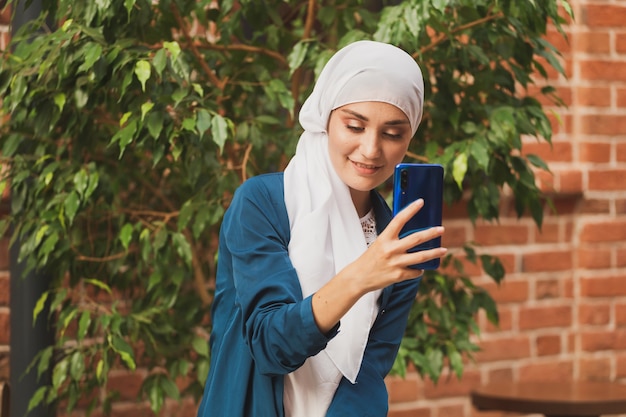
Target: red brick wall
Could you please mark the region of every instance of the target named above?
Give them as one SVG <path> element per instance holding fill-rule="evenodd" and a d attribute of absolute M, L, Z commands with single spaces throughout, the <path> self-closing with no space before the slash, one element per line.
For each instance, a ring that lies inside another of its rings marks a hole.
<path fill-rule="evenodd" d="M 435 387 L 412 374 L 405 379 L 389 378 L 392 417 L 500 416 L 499 412 L 481 413 L 473 409 L 468 398 L 471 388 L 482 383 L 513 380 L 561 380 L 566 379 L 626 381 L 626 0 L 572 0 L 577 20 L 567 27 L 569 43 L 553 32 L 548 37 L 562 53 L 567 78 L 553 74 L 551 79 L 568 108 L 555 110 L 559 117 L 554 117 L 555 134 L 552 147 L 533 139 L 525 141 L 524 152 L 538 154 L 548 161 L 554 176 L 541 175 L 542 183 L 552 193 L 558 214 L 546 212 L 545 225 L 540 233 L 529 218 L 516 219 L 514 215 L 503 217 L 499 225 L 479 223 L 475 229 L 463 219 L 450 216 L 444 220 L 450 243 L 473 239 L 482 244 L 486 252 L 501 255 L 508 273 L 504 283 L 498 288 L 477 271 L 474 281 L 484 284 L 497 300 L 501 317 L 500 329 L 495 329 L 482 318 L 483 335 L 478 339 L 482 351 L 476 355 L 476 363 L 468 363 L 461 382 L 452 376 Z"/>
<path fill-rule="evenodd" d="M 568 27 L 569 43 L 552 32 L 549 37 L 562 53 L 568 78 L 552 75 L 551 84 L 555 85 L 568 108 L 555 109 L 559 116 L 554 118 L 555 134 L 552 147 L 534 140 L 525 141 L 525 152 L 538 154 L 548 161 L 554 176 L 541 175 L 542 183 L 553 195 L 558 214 L 547 212 L 543 229 L 539 232 L 530 218 L 518 219 L 507 209 L 498 225 L 479 223 L 475 229 L 467 220 L 450 215 L 445 218 L 448 246 L 472 240 L 483 245 L 485 251 L 502 257 L 508 275 L 499 289 L 477 270 L 474 274 L 475 281 L 486 286 L 498 302 L 501 319 L 500 327 L 496 329 L 481 318 L 483 333 L 478 342 L 482 348 L 474 363 L 468 363 L 462 380 L 445 376 L 437 386 L 410 372 L 405 379 L 389 377 L 391 417 L 499 417 L 499 413 L 480 413 L 473 410 L 468 398 L 469 389 L 483 383 L 508 380 L 559 380 L 566 379 L 626 381 L 626 0 L 571 0 L 577 17 Z M 0 378 L 8 376 L 9 332 L 7 241 L 0 241 Z M 114 407 L 114 416 L 151 415 L 146 405 L 134 406 L 130 392 L 137 392 L 138 379 L 122 374 L 113 376 L 111 384 L 125 391 L 122 402 Z M 195 405 L 186 401 L 182 404 L 168 404 L 162 416 L 195 416 Z M 0 17 L 0 48 L 4 48 L 8 37 L 7 15 Z"/>

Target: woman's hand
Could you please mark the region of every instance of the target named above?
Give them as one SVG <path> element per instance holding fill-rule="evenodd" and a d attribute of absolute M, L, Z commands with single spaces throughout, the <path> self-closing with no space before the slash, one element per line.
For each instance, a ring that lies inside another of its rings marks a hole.
<path fill-rule="evenodd" d="M 407 252 L 413 247 L 443 235 L 445 229 L 440 226 L 434 227 L 410 234 L 402 238 L 399 238 L 400 231 L 404 226 L 424 205 L 423 199 L 419 199 L 406 207 L 396 215 L 363 255 L 345 269 L 354 268 L 353 274 L 360 276 L 359 280 L 365 292 L 381 289 L 394 283 L 418 277 L 424 272 L 410 267 L 410 266 L 441 257 L 447 252 L 447 248 L 437 248 L 414 252 Z"/>
<path fill-rule="evenodd" d="M 312 301 L 313 314 L 320 331 L 325 333 L 332 329 L 341 318 L 362 296 L 368 292 L 384 288 L 392 284 L 419 277 L 424 272 L 413 268 L 409 266 L 444 256 L 447 248 L 438 248 L 410 253 L 407 251 L 417 245 L 443 235 L 444 227 L 435 227 L 414 233 L 399 239 L 399 234 L 405 223 L 423 207 L 424 203 L 421 199 L 409 205 L 394 217 L 385 229 L 359 258 L 348 265 L 318 291 L 314 295 Z"/>

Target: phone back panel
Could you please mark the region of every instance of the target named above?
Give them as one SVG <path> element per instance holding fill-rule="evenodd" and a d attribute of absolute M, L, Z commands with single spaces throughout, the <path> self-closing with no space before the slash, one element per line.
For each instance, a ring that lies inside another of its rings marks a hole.
<path fill-rule="evenodd" d="M 414 217 L 409 220 L 400 233 L 401 238 L 409 234 L 432 227 L 442 225 L 443 193 L 443 181 L 444 171 L 442 166 L 437 164 L 421 164 L 403 163 L 396 166 L 394 174 L 393 212 L 394 216 L 407 205 L 421 197 L 424 201 L 424 206 Z M 441 247 L 441 238 L 439 237 L 410 249 L 411 252 Z M 427 262 L 412 266 L 418 269 L 434 269 L 439 268 L 440 259 L 434 259 Z"/>

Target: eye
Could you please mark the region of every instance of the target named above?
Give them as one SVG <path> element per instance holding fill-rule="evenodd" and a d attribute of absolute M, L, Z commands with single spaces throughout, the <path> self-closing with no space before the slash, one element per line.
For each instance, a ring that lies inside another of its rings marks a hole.
<path fill-rule="evenodd" d="M 356 126 L 347 124 L 346 127 L 348 130 L 359 133 L 365 130 L 364 129 L 364 128 L 360 126 Z"/>
<path fill-rule="evenodd" d="M 396 140 L 400 139 L 404 136 L 400 133 L 392 132 L 383 132 L 383 135 L 391 139 Z"/>

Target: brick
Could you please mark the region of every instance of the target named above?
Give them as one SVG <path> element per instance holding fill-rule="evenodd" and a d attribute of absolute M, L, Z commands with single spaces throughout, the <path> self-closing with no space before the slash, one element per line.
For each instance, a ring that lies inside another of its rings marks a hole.
<path fill-rule="evenodd" d="M 538 356 L 543 356 L 556 355 L 561 353 L 561 337 L 557 335 L 542 335 L 537 337 L 536 342 L 536 351 Z"/>
<path fill-rule="evenodd" d="M 9 239 L 7 238 L 0 238 L 0 271 L 4 271 L 8 270 L 10 266 L 9 253 Z"/>
<path fill-rule="evenodd" d="M 581 23 L 590 27 L 615 27 L 622 28 L 624 23 L 626 20 L 626 8 L 620 5 L 602 4 L 582 4 Z"/>
<path fill-rule="evenodd" d="M 611 317 L 611 311 L 610 306 L 605 304 L 589 303 L 582 303 L 578 308 L 578 323 L 584 325 L 605 325 L 609 324 Z"/>
<path fill-rule="evenodd" d="M 612 350 L 622 350 L 626 348 L 626 329 L 622 328 L 617 329 L 609 329 L 602 331 L 584 331 L 580 333 L 581 346 L 583 351 L 594 352 Z"/>
<path fill-rule="evenodd" d="M 560 114 L 558 118 L 554 113 L 548 113 L 548 117 L 551 127 L 552 131 L 554 135 L 561 134 L 568 134 L 572 132 L 572 127 L 573 119 L 570 115 L 566 114 Z"/>
<path fill-rule="evenodd" d="M 617 252 L 616 260 L 616 264 L 615 266 L 619 268 L 624 267 L 626 266 L 626 248 L 619 248 L 615 251 Z"/>
<path fill-rule="evenodd" d="M 615 307 L 615 322 L 616 326 L 626 326 L 626 304 L 621 303 L 623 304 L 616 304 Z"/>
<path fill-rule="evenodd" d="M 616 358 L 616 378 L 626 378 L 626 353 L 617 353 L 615 354 Z"/>
<path fill-rule="evenodd" d="M 436 385 L 430 380 L 426 380 L 424 383 L 424 397 L 429 399 L 450 397 L 457 396 L 465 396 L 469 394 L 470 390 L 481 383 L 479 371 L 473 370 L 468 370 L 466 369 L 461 380 L 457 379 L 456 375 L 449 375 L 443 374 Z"/>
<path fill-rule="evenodd" d="M 566 170 L 558 171 L 558 192 L 562 194 L 578 194 L 582 193 L 583 189 L 582 172 L 576 168 L 572 170 Z"/>
<path fill-rule="evenodd" d="M 626 169 L 597 169 L 589 171 L 588 178 L 589 190 L 598 191 L 619 191 L 626 190 Z"/>
<path fill-rule="evenodd" d="M 579 143 L 579 154 L 580 162 L 607 163 L 611 161 L 611 143 L 586 142 Z"/>
<path fill-rule="evenodd" d="M 572 36 L 571 31 L 565 30 L 565 37 L 557 30 L 553 28 L 549 28 L 546 32 L 545 39 L 553 45 L 561 54 L 565 54 L 571 52 L 571 42 Z"/>
<path fill-rule="evenodd" d="M 387 417 L 431 417 L 433 416 L 432 412 L 431 407 L 427 406 L 415 406 L 408 409 L 406 407 L 395 409 L 392 407 L 390 407 Z"/>
<path fill-rule="evenodd" d="M 576 91 L 577 91 L 577 101 L 576 105 L 586 107 L 611 107 L 611 87 L 578 87 Z"/>
<path fill-rule="evenodd" d="M 607 81 L 609 82 L 626 81 L 626 62 L 620 62 L 614 61 L 597 59 L 599 60 L 581 60 L 579 64 L 580 66 L 580 75 L 582 79 L 593 81 Z"/>
<path fill-rule="evenodd" d="M 560 216 L 571 214 L 578 214 L 579 210 L 580 202 L 579 204 L 581 191 L 572 191 L 571 193 L 565 194 L 557 195 L 553 197 L 553 204 L 554 208 L 550 207 L 550 214 L 554 214 Z M 566 236 L 571 236 L 571 230 L 566 229 Z M 564 241 L 569 241 L 571 240 L 566 238 Z M 580 180 L 582 184 L 582 179 L 580 179 Z"/>
<path fill-rule="evenodd" d="M 501 331 L 511 331 L 513 328 L 513 313 L 511 309 L 496 300 L 498 304 L 498 321 L 497 325 L 492 324 L 491 322 L 487 320 L 484 314 L 481 315 L 484 319 L 483 331 L 491 333 L 495 333 Z"/>
<path fill-rule="evenodd" d="M 9 25 L 11 22 L 11 18 L 12 8 L 11 6 L 5 7 L 6 3 L 6 1 L 0 1 L 0 24 L 3 25 Z"/>
<path fill-rule="evenodd" d="M 626 107 L 626 87 L 616 87 L 616 104 L 618 108 L 622 108 Z"/>
<path fill-rule="evenodd" d="M 448 248 L 461 247 L 470 240 L 468 239 L 466 226 L 452 226 L 446 225 L 444 220 L 445 233 L 442 239 L 442 245 Z"/>
<path fill-rule="evenodd" d="M 622 296 L 626 295 L 626 276 L 622 275 L 604 277 L 599 276 L 589 277 L 582 277 L 580 280 L 580 294 L 584 297 L 607 297 Z"/>
<path fill-rule="evenodd" d="M 581 358 L 579 361 L 579 371 L 581 380 L 594 381 L 605 381 L 610 380 L 611 372 L 611 364 L 609 358 L 603 357 L 605 358 Z"/>
<path fill-rule="evenodd" d="M 525 155 L 532 154 L 537 155 L 547 162 L 572 162 L 572 142 L 555 141 L 551 144 L 544 141 L 539 142 L 533 141 L 531 142 L 523 142 L 522 151 Z"/>
<path fill-rule="evenodd" d="M 532 239 L 533 242 L 540 243 L 556 243 L 562 241 L 561 236 L 561 225 L 557 223 L 548 223 L 550 222 L 544 218 L 544 222 L 541 228 L 534 228 L 534 233 Z"/>
<path fill-rule="evenodd" d="M 141 386 L 146 375 L 142 372 L 130 372 L 121 370 L 119 371 L 113 371 L 110 373 L 107 385 L 107 389 L 111 391 L 115 391 L 119 392 L 120 396 L 119 398 L 123 400 L 135 400 L 139 395 Z"/>
<path fill-rule="evenodd" d="M 604 199 L 586 199 L 581 202 L 579 210 L 580 214 L 610 214 L 610 207 L 611 203 L 610 200 Z"/>
<path fill-rule="evenodd" d="M 392 376 L 385 379 L 389 394 L 389 402 L 392 403 L 407 402 L 414 401 L 419 399 L 418 388 L 420 382 L 416 373 L 408 373 L 405 378 L 398 376 Z"/>
<path fill-rule="evenodd" d="M 8 308 L 0 307 L 0 345 L 8 345 L 10 342 L 10 312 Z"/>
<path fill-rule="evenodd" d="M 597 135 L 604 135 L 609 136 L 622 135 L 626 135 L 626 117 L 619 115 L 607 115 L 597 114 L 595 115 L 582 115 L 580 118 L 581 132 L 582 134 Z M 625 65 L 624 70 L 626 75 L 626 67 Z"/>
<path fill-rule="evenodd" d="M 475 241 L 482 246 L 488 246 L 514 244 L 524 244 L 528 243 L 529 235 L 529 228 L 525 225 L 494 225 L 482 224 L 475 227 Z"/>
<path fill-rule="evenodd" d="M 606 242 L 620 242 L 626 240 L 626 220 L 615 220 L 613 221 L 602 221 L 590 222 L 583 224 L 579 236 L 581 242 L 589 243 Z"/>
<path fill-rule="evenodd" d="M 456 417 L 464 415 L 465 410 L 465 406 L 462 404 L 451 404 L 447 405 L 442 405 L 437 407 L 437 417 Z"/>
<path fill-rule="evenodd" d="M 518 372 L 520 381 L 535 381 L 539 380 L 544 381 L 556 381 L 571 380 L 573 377 L 573 371 L 574 367 L 571 361 L 557 361 L 551 360 L 548 362 L 543 362 L 537 361 L 527 364 L 521 365 Z"/>
<path fill-rule="evenodd" d="M 549 306 L 535 307 L 520 307 L 519 318 L 519 327 L 523 330 L 560 327 L 569 327 L 572 323 L 572 306 L 568 305 L 564 306 L 560 306 L 548 305 Z"/>
<path fill-rule="evenodd" d="M 616 160 L 619 162 L 626 162 L 626 143 L 618 143 L 616 147 Z"/>
<path fill-rule="evenodd" d="M 467 201 L 463 200 L 456 202 L 452 205 L 444 204 L 443 209 L 443 214 L 444 224 L 447 219 L 467 219 L 469 216 L 467 209 Z"/>
<path fill-rule="evenodd" d="M 560 271 L 568 270 L 572 268 L 572 255 L 570 250 L 545 250 L 545 251 L 523 254 L 522 257 L 522 272 L 537 272 Z"/>
<path fill-rule="evenodd" d="M 579 268 L 590 269 L 602 269 L 611 267 L 612 259 L 611 248 L 599 248 L 596 246 L 585 246 L 577 250 L 576 255 Z"/>
<path fill-rule="evenodd" d="M 610 53 L 611 49 L 610 36 L 609 32 L 603 31 L 581 31 L 576 33 L 576 39 L 575 44 L 577 52 L 581 52 L 589 54 L 606 54 Z"/>
<path fill-rule="evenodd" d="M 10 293 L 10 276 L 6 273 L 0 273 L 0 307 L 9 305 Z"/>
<path fill-rule="evenodd" d="M 476 362 L 481 364 L 505 360 L 513 360 L 530 357 L 530 340 L 526 335 L 519 335 L 504 336 L 487 340 L 483 340 L 478 343 L 481 350 L 475 354 Z"/>
<path fill-rule="evenodd" d="M 483 285 L 483 288 L 485 288 L 498 304 L 511 303 L 517 303 L 527 301 L 529 298 L 529 286 L 527 281 L 518 280 L 504 279 L 499 285 L 493 282 Z"/>
<path fill-rule="evenodd" d="M 560 285 L 558 280 L 551 279 L 549 280 L 538 280 L 536 284 L 535 295 L 535 299 L 541 300 L 548 299 L 555 299 L 560 297 L 561 295 Z"/>
<path fill-rule="evenodd" d="M 513 370 L 509 367 L 504 368 L 498 368 L 494 369 L 488 368 L 488 382 L 508 382 L 514 380 Z"/>
<path fill-rule="evenodd" d="M 552 93 L 547 95 L 542 93 L 541 89 L 546 86 L 539 82 L 536 84 L 532 84 L 527 87 L 527 94 L 537 100 L 542 106 L 547 107 L 559 106 L 563 105 L 567 107 L 571 107 L 573 103 L 573 90 L 570 85 L 560 86 L 555 85 L 551 86 L 556 90 Z"/>
<path fill-rule="evenodd" d="M 624 33 L 616 33 L 615 36 L 615 49 L 617 53 L 621 54 L 625 54 L 626 52 L 626 34 Z"/>

